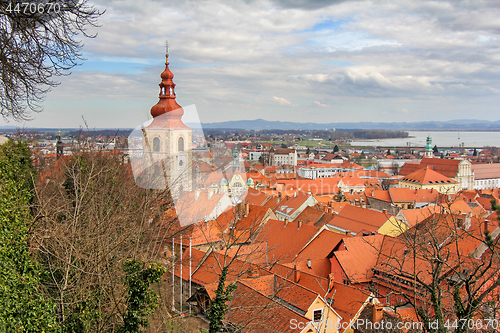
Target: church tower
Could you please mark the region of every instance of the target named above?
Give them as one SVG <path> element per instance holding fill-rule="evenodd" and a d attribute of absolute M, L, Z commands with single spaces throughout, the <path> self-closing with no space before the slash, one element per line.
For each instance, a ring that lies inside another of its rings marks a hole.
<path fill-rule="evenodd" d="M 143 129 L 144 141 L 144 151 L 149 152 L 153 170 L 157 181 L 161 182 L 169 188 L 173 197 L 178 197 L 182 191 L 192 191 L 192 129 L 185 125 L 182 120 L 184 113 L 183 108 L 176 103 L 175 84 L 173 81 L 174 74 L 169 70 L 168 47 L 167 47 L 165 68 L 161 75 L 159 99 L 158 103 L 151 108 L 151 113 L 153 120 L 151 124 Z"/>
<path fill-rule="evenodd" d="M 427 158 L 433 158 L 434 156 L 433 152 L 432 139 L 430 135 L 430 133 L 426 140 L 425 150 L 424 157 Z"/>

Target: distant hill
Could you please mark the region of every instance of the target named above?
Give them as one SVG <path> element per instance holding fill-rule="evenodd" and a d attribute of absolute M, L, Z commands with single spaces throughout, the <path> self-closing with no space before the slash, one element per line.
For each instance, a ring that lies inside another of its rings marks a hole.
<path fill-rule="evenodd" d="M 206 129 L 244 129 L 251 130 L 274 129 L 306 129 L 310 130 L 333 129 L 369 129 L 392 130 L 461 130 L 484 131 L 500 131 L 500 121 L 490 122 L 491 121 L 475 120 L 471 119 L 459 120 L 424 122 L 395 122 L 391 123 L 375 122 L 351 122 L 329 123 L 302 123 L 275 121 L 269 121 L 262 119 L 245 120 L 210 123 L 203 123 L 202 127 Z"/>
<path fill-rule="evenodd" d="M 253 120 L 244 120 L 210 123 L 202 123 L 202 129 L 235 129 L 258 130 L 268 129 L 287 130 L 323 130 L 327 129 L 348 130 L 360 129 L 365 130 L 375 129 L 380 130 L 409 130 L 422 131 L 427 130 L 434 131 L 438 130 L 451 131 L 500 131 L 500 120 L 496 121 L 490 121 L 471 119 L 463 119 L 444 121 L 422 122 L 350 122 L 328 123 L 315 123 L 309 122 L 305 123 L 274 121 L 269 121 L 262 119 L 257 119 Z M 40 132 L 57 132 L 59 129 L 62 132 L 88 131 L 86 129 L 72 128 L 35 128 L 23 127 L 22 131 L 30 130 Z M 132 129 L 124 129 L 97 128 L 89 130 L 92 132 L 105 132 L 110 135 L 119 130 L 121 135 L 125 131 L 132 131 Z M 0 126 L 0 130 L 11 132 L 17 131 L 19 127 L 13 126 Z M 187 123 L 193 128 L 199 128 L 198 124 Z"/>

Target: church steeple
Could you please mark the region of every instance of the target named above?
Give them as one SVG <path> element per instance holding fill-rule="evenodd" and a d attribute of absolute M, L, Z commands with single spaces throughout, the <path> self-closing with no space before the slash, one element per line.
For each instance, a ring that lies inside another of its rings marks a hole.
<path fill-rule="evenodd" d="M 431 139 L 430 132 L 429 135 L 426 140 L 425 150 L 424 155 L 424 157 L 429 158 L 435 157 L 433 155 L 432 137 Z"/>
<path fill-rule="evenodd" d="M 56 154 L 58 160 L 63 154 L 64 145 L 61 139 L 61 132 L 59 131 L 58 139 L 56 143 Z"/>
<path fill-rule="evenodd" d="M 151 108 L 151 114 L 155 120 L 152 125 L 167 128 L 189 129 L 183 122 L 181 119 L 184 114 L 184 109 L 176 102 L 175 85 L 173 81 L 174 74 L 169 70 L 169 63 L 168 42 L 166 45 L 166 57 L 165 68 L 159 77 L 161 77 L 159 99 L 158 103 Z"/>
<path fill-rule="evenodd" d="M 166 48 L 166 57 L 165 68 L 160 76 L 162 80 L 159 85 L 160 89 L 159 97 L 159 101 L 156 105 L 151 108 L 151 115 L 154 117 L 160 116 L 160 115 L 177 110 L 182 111 L 181 116 L 182 116 L 184 112 L 180 105 L 178 105 L 175 99 L 176 98 L 175 91 L 175 84 L 173 81 L 174 74 L 169 70 L 169 65 L 168 42 Z"/>

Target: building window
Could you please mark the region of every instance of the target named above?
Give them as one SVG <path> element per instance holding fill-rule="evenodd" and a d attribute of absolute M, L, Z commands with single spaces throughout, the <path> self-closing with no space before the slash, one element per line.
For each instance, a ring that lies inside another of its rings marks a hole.
<path fill-rule="evenodd" d="M 160 151 L 160 145 L 161 147 L 160 139 L 157 137 L 156 136 L 153 140 L 153 151 L 158 152 Z"/>
<path fill-rule="evenodd" d="M 321 309 L 317 309 L 319 310 L 314 310 L 313 313 L 313 321 L 316 322 L 320 322 L 322 319 L 323 310 Z"/>
<path fill-rule="evenodd" d="M 179 137 L 178 142 L 178 151 L 184 151 L 184 141 L 183 137 Z"/>

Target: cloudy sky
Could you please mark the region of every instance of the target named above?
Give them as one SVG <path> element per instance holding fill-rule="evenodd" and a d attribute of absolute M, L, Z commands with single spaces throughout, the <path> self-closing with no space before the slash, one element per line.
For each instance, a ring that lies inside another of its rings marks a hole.
<path fill-rule="evenodd" d="M 165 41 L 170 43 L 170 67 L 175 76 L 177 100 L 181 106 L 195 105 L 202 122 L 213 122 L 262 118 L 266 119 L 298 122 L 415 121 L 465 119 L 500 120 L 500 3 L 496 1 L 401 1 L 218 0 L 214 1 L 88 0 L 106 13 L 100 19 L 101 26 L 95 39 L 85 40 L 84 53 L 86 60 L 46 96 L 44 113 L 33 115 L 34 120 L 23 125 L 28 127 L 77 127 L 83 125 L 83 117 L 91 127 L 134 127 L 148 119 L 150 107 L 157 103 L 159 76 L 164 67 Z M 22 125 L 11 121 L 8 125 Z"/>

